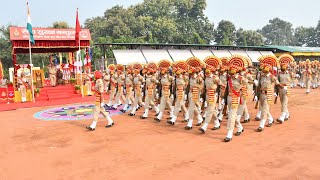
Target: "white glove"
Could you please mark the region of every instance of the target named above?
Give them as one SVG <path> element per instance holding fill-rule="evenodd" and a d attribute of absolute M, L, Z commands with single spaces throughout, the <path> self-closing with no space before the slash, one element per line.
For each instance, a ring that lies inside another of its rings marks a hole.
<path fill-rule="evenodd" d="M 223 99 L 222 98 L 221 105 L 224 105 L 225 104 L 225 100 Z"/>
<path fill-rule="evenodd" d="M 277 97 L 277 93 L 274 93 L 274 97 Z"/>
<path fill-rule="evenodd" d="M 252 95 L 255 95 L 255 91 L 252 91 Z"/>
<path fill-rule="evenodd" d="M 258 97 L 256 96 L 254 96 L 254 100 L 255 102 L 258 101 Z"/>
<path fill-rule="evenodd" d="M 300 78 L 300 75 L 298 74 L 295 75 L 296 78 Z"/>
<path fill-rule="evenodd" d="M 99 106 L 104 107 L 105 103 L 104 104 L 103 102 L 99 104 L 101 105 Z"/>
<path fill-rule="evenodd" d="M 287 86 L 284 86 L 284 90 L 287 90 Z"/>
<path fill-rule="evenodd" d="M 256 86 L 258 86 L 258 80 L 254 80 L 255 87 Z"/>

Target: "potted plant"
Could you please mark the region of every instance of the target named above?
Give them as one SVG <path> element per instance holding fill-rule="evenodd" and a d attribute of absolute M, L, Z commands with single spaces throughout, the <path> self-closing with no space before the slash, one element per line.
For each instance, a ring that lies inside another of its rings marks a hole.
<path fill-rule="evenodd" d="M 74 78 L 70 78 L 70 83 L 71 85 L 75 85 L 76 81 L 76 79 Z"/>
<path fill-rule="evenodd" d="M 74 86 L 75 88 L 75 92 L 76 94 L 80 94 L 80 85 L 76 85 Z"/>
<path fill-rule="evenodd" d="M 35 97 L 38 98 L 40 94 L 40 89 L 36 88 L 34 89 Z"/>

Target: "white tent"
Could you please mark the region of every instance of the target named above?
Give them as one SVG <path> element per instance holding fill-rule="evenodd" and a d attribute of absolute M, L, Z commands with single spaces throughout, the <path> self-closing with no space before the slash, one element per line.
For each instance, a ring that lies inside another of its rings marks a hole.
<path fill-rule="evenodd" d="M 190 50 L 180 50 L 172 49 L 167 51 L 169 52 L 169 53 L 174 61 L 185 60 L 186 60 L 191 57 L 193 57 L 193 56 Z"/>
<path fill-rule="evenodd" d="M 258 59 L 261 55 L 262 56 L 260 52 L 258 51 L 247 51 L 248 56 L 250 57 L 253 63 L 258 63 L 259 62 Z"/>
<path fill-rule="evenodd" d="M 133 50 L 113 50 L 113 53 L 116 59 L 118 65 L 119 64 L 126 65 L 130 63 L 137 62 L 144 64 L 146 64 L 147 63 L 145 59 L 140 50 L 135 49 Z"/>
<path fill-rule="evenodd" d="M 220 58 L 225 57 L 230 57 L 231 55 L 229 51 L 227 50 L 212 50 L 213 54 L 216 56 Z"/>
<path fill-rule="evenodd" d="M 271 51 L 261 51 L 259 52 L 263 55 L 273 55 L 275 54 Z"/>
<path fill-rule="evenodd" d="M 149 62 L 159 62 L 161 60 L 166 59 L 172 61 L 171 57 L 170 56 L 167 51 L 167 50 L 158 49 L 160 50 L 147 49 L 142 49 L 142 52 L 148 63 Z"/>
<path fill-rule="evenodd" d="M 191 50 L 192 54 L 196 57 L 203 61 L 203 60 L 209 56 L 212 56 L 213 55 L 211 51 L 209 50 Z"/>

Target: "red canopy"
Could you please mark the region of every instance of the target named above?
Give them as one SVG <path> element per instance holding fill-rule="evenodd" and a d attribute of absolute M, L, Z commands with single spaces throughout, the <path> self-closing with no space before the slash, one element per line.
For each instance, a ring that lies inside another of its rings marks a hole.
<path fill-rule="evenodd" d="M 76 46 L 75 35 L 75 29 L 61 29 L 39 28 L 33 28 L 34 37 L 35 41 L 35 45 L 32 46 L 32 53 L 46 53 L 69 52 L 75 52 L 80 48 Z M 29 34 L 26 28 L 22 27 L 10 27 L 10 41 L 12 42 L 12 46 L 13 54 L 29 53 Z M 90 47 L 90 43 L 91 37 L 89 29 L 82 29 L 80 33 L 80 41 L 81 49 Z"/>

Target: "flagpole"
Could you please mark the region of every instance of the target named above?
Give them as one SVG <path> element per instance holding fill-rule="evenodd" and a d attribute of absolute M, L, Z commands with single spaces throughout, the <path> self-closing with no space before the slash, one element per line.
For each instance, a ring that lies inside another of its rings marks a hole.
<path fill-rule="evenodd" d="M 81 76 L 80 75 L 81 83 L 81 89 L 82 99 L 84 96 L 83 87 L 84 89 L 83 83 L 82 70 L 83 70 L 81 56 L 81 52 L 80 39 L 80 35 L 79 38 L 79 67 L 81 63 L 81 72 L 80 70 Z"/>
<path fill-rule="evenodd" d="M 31 68 L 30 66 L 31 70 L 31 82 L 32 96 L 33 102 L 35 102 L 34 92 L 33 77 L 33 73 L 32 68 L 33 66 L 32 61 L 32 57 L 31 53 L 32 55 L 31 50 L 31 44 L 30 40 L 31 42 L 30 36 L 29 34 L 29 50 L 30 60 L 30 64 Z"/>

